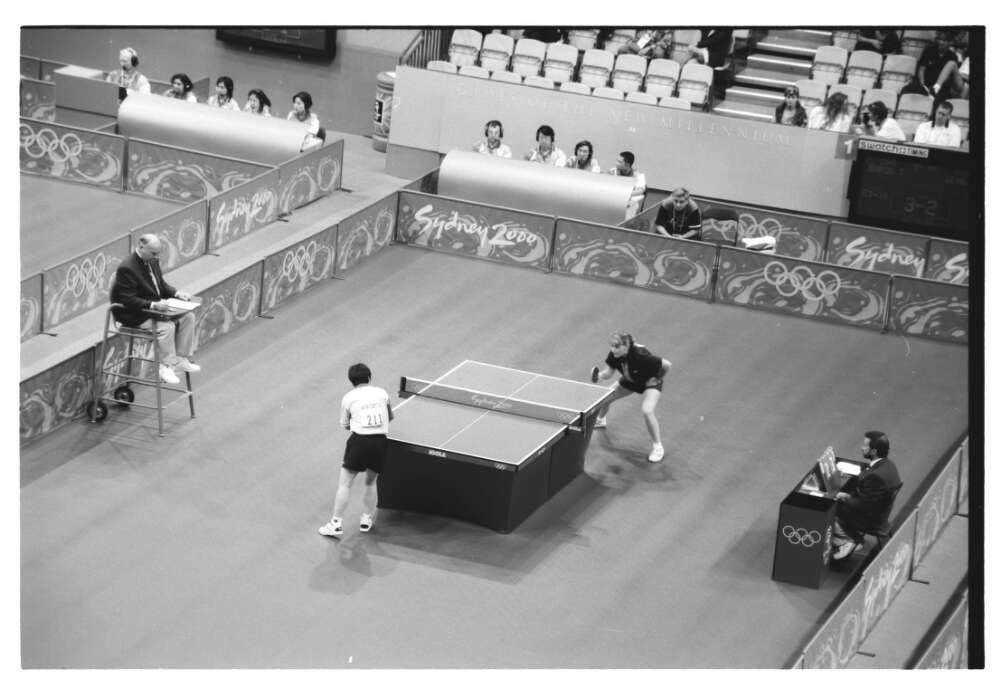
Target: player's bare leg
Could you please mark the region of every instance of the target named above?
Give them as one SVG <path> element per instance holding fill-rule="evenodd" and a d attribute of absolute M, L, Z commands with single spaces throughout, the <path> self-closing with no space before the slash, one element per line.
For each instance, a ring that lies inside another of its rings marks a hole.
<path fill-rule="evenodd" d="M 378 475 L 374 470 L 366 469 L 365 485 L 363 497 L 363 512 L 360 521 L 360 531 L 365 532 L 370 531 L 374 522 L 378 499 L 377 494 L 377 479 Z"/>
<path fill-rule="evenodd" d="M 647 388 L 643 394 L 642 411 L 645 422 L 650 435 L 653 441 L 653 447 L 648 459 L 651 462 L 657 462 L 663 459 L 664 451 L 660 435 L 660 429 L 658 421 L 655 414 L 655 409 L 660 396 L 660 391 L 653 388 Z"/>
<path fill-rule="evenodd" d="M 340 473 L 338 484 L 338 489 L 335 497 L 333 515 L 329 523 L 319 528 L 320 535 L 329 536 L 339 536 L 343 534 L 342 521 L 342 517 L 345 511 L 349 500 L 350 490 L 358 473 L 342 467 Z"/>
<path fill-rule="evenodd" d="M 598 411 L 595 421 L 595 428 L 602 428 L 606 427 L 606 416 L 609 408 L 612 403 L 633 393 L 633 392 L 623 386 L 619 383 L 616 383 L 612 396 Z"/>

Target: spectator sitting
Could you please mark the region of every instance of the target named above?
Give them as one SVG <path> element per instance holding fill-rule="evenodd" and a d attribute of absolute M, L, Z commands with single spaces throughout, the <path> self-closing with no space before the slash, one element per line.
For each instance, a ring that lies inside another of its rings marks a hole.
<path fill-rule="evenodd" d="M 885 104 L 881 101 L 874 101 L 866 106 L 862 114 L 862 124 L 858 126 L 856 131 L 860 134 L 868 135 L 899 142 L 906 141 L 906 134 L 896 120 L 889 116 L 889 112 Z"/>
<path fill-rule="evenodd" d="M 901 42 L 897 31 L 890 29 L 883 30 L 871 28 L 868 28 L 859 30 L 859 37 L 853 51 L 871 51 L 879 53 L 883 55 L 896 54 L 900 53 L 901 49 Z"/>
<path fill-rule="evenodd" d="M 114 83 L 127 91 L 149 94 L 151 89 L 148 79 L 138 71 L 139 58 L 135 49 L 131 47 L 125 47 L 119 53 L 119 70 L 109 73 L 105 81 Z"/>
<path fill-rule="evenodd" d="M 311 96 L 308 92 L 301 91 L 292 96 L 293 110 L 288 113 L 287 119 L 302 123 L 306 128 L 306 136 L 300 150 L 304 151 L 313 146 L 321 145 L 322 141 L 318 136 L 320 128 L 320 123 L 318 117 L 310 111 L 313 104 Z"/>
<path fill-rule="evenodd" d="M 776 107 L 775 116 L 775 122 L 784 125 L 805 127 L 807 120 L 807 113 L 799 99 L 799 89 L 795 86 L 790 86 L 785 89 L 784 96 L 784 101 Z"/>
<path fill-rule="evenodd" d="M 503 126 L 501 121 L 497 120 L 489 120 L 484 127 L 485 139 L 475 144 L 472 150 L 485 155 L 491 155 L 502 158 L 512 158 L 512 152 L 509 146 L 502 143 L 503 133 Z"/>
<path fill-rule="evenodd" d="M 247 112 L 261 115 L 264 117 L 271 117 L 271 113 L 270 109 L 271 103 L 266 94 L 260 89 L 255 88 L 248 92 L 246 104 L 243 110 Z"/>
<path fill-rule="evenodd" d="M 566 166 L 572 168 L 599 173 L 601 171 L 598 163 L 594 155 L 593 146 L 591 142 L 584 140 L 577 143 L 574 149 L 574 155 L 568 158 Z"/>
<path fill-rule="evenodd" d="M 179 73 L 171 76 L 171 88 L 164 93 L 164 96 L 194 103 L 197 103 L 197 98 L 193 91 L 193 84 L 189 77 L 184 73 Z"/>
<path fill-rule="evenodd" d="M 966 56 L 959 69 L 959 75 L 962 81 L 962 87 L 961 98 L 965 99 L 969 99 L 970 89 L 969 83 L 970 71 L 970 61 L 968 56 Z"/>
<path fill-rule="evenodd" d="M 654 221 L 655 231 L 660 234 L 686 239 L 701 240 L 701 216 L 700 209 L 696 202 L 690 198 L 690 193 L 686 188 L 678 187 L 665 199 L 661 203 Z"/>
<path fill-rule="evenodd" d="M 536 132 L 536 146 L 529 150 L 524 159 L 530 161 L 558 167 L 565 167 L 567 160 L 566 154 L 554 145 L 555 135 L 554 131 L 549 125 L 541 125 Z"/>
<path fill-rule="evenodd" d="M 729 55 L 729 50 L 732 40 L 732 29 L 702 29 L 702 39 L 695 45 L 688 47 L 688 57 L 684 63 L 695 60 L 699 63 L 707 65 L 714 69 L 724 66 Z"/>
<path fill-rule="evenodd" d="M 637 36 L 619 48 L 618 54 L 636 54 L 649 58 L 669 58 L 673 47 L 673 31 L 668 29 L 647 29 L 639 32 Z"/>
<path fill-rule="evenodd" d="M 216 82 L 216 95 L 209 98 L 208 105 L 228 110 L 232 110 L 239 111 L 239 105 L 233 100 L 234 82 L 229 76 L 220 76 Z"/>
<path fill-rule="evenodd" d="M 835 92 L 828 97 L 825 104 L 817 105 L 809 112 L 807 124 L 808 129 L 817 129 L 838 132 L 848 132 L 851 124 L 851 117 L 848 112 L 849 108 L 847 96 L 841 92 Z"/>
<path fill-rule="evenodd" d="M 962 83 L 959 71 L 959 58 L 953 49 L 954 35 L 951 31 L 938 31 L 934 44 L 928 45 L 922 53 L 917 63 L 916 77 L 901 90 L 901 94 L 910 93 L 926 94 L 932 96 L 938 101 L 960 96 L 962 91 Z"/>
<path fill-rule="evenodd" d="M 924 144 L 959 148 L 961 144 L 961 131 L 958 125 L 950 125 L 950 119 L 953 107 L 949 101 L 941 101 L 937 106 L 932 116 L 932 120 L 921 123 L 917 128 L 915 133 L 914 142 Z"/>
<path fill-rule="evenodd" d="M 619 155 L 616 166 L 607 172 L 612 175 L 634 178 L 634 185 L 626 210 L 625 218 L 630 219 L 636 216 L 642 208 L 646 190 L 646 180 L 644 174 L 634 169 L 635 155 L 629 151 L 622 151 Z"/>

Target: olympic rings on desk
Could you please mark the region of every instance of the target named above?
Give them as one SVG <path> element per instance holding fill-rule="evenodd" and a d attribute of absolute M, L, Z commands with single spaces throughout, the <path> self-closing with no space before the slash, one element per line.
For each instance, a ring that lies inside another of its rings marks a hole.
<path fill-rule="evenodd" d="M 807 530 L 804 528 L 797 528 L 787 524 L 782 527 L 782 534 L 792 545 L 801 545 L 806 548 L 810 548 L 820 542 L 821 538 L 821 534 L 815 530 Z"/>

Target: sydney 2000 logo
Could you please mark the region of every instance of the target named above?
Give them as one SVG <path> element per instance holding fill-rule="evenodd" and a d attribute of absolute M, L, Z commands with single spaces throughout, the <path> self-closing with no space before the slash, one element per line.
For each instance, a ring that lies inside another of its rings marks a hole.
<path fill-rule="evenodd" d="M 524 225 L 509 221 L 494 223 L 466 214 L 461 214 L 456 210 L 435 210 L 433 205 L 428 204 L 416 210 L 408 227 L 411 241 L 417 244 L 440 246 L 446 241 L 452 241 L 451 247 L 455 247 L 455 243 L 464 241 L 476 247 L 476 254 L 483 256 L 499 253 L 503 253 L 522 261 L 533 261 L 544 256 L 547 244 L 544 238 L 530 231 Z"/>

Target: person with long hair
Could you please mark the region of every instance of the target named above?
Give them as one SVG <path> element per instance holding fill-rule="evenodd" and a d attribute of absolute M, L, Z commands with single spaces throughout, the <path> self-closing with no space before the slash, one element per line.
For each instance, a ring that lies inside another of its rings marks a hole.
<path fill-rule="evenodd" d="M 566 167 L 573 168 L 597 173 L 601 172 L 599 164 L 594 156 L 594 151 L 592 143 L 587 140 L 582 140 L 576 144 L 573 155 L 568 158 Z"/>
<path fill-rule="evenodd" d="M 847 96 L 841 92 L 836 92 L 828 96 L 825 104 L 815 106 L 809 113 L 807 127 L 811 129 L 817 129 L 838 132 L 846 132 L 850 130 L 852 118 L 849 112 L 849 106 Z"/>
<path fill-rule="evenodd" d="M 855 130 L 860 134 L 868 135 L 899 142 L 906 141 L 906 133 L 894 118 L 890 117 L 888 109 L 884 102 L 876 100 L 867 105 L 862 113 L 862 124 Z"/>
<path fill-rule="evenodd" d="M 261 89 L 255 88 L 248 92 L 246 104 L 243 110 L 247 112 L 261 115 L 264 117 L 271 117 L 270 107 L 271 103 L 266 94 Z"/>
<path fill-rule="evenodd" d="M 193 103 L 197 103 L 197 98 L 193 91 L 193 84 L 190 78 L 184 73 L 179 73 L 171 76 L 171 88 L 164 93 L 164 96 Z"/>
<path fill-rule="evenodd" d="M 220 76 L 216 82 L 216 94 L 209 98 L 208 105 L 228 110 L 240 111 L 238 103 L 233 99 L 234 85 L 233 80 L 227 76 Z"/>
<path fill-rule="evenodd" d="M 293 109 L 287 114 L 287 119 L 301 123 L 306 127 L 306 135 L 301 148 L 303 151 L 312 146 L 322 143 L 318 136 L 320 128 L 320 122 L 318 118 L 311 110 L 313 103 L 311 95 L 305 91 L 301 91 L 292 96 Z"/>
<path fill-rule="evenodd" d="M 785 89 L 783 102 L 779 104 L 775 111 L 775 122 L 783 125 L 805 127 L 807 122 L 807 113 L 799 99 L 799 89 L 795 86 L 790 86 Z"/>

